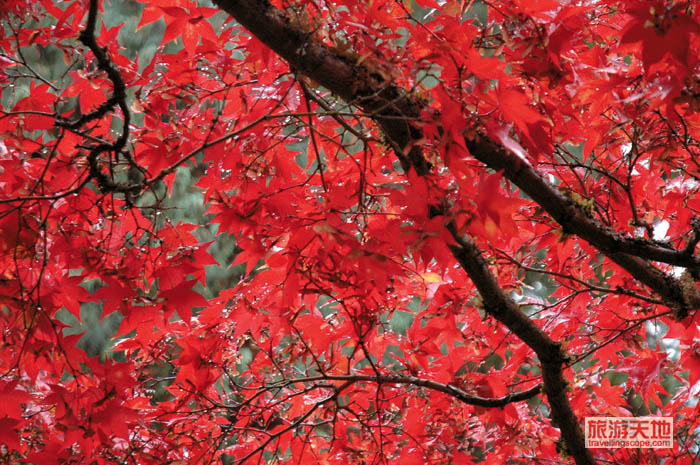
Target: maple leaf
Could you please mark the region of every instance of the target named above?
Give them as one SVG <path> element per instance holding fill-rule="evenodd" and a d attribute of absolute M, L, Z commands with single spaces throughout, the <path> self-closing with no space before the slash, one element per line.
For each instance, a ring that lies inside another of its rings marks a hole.
<path fill-rule="evenodd" d="M 631 19 L 623 32 L 620 43 L 624 44 L 642 42 L 642 60 L 648 69 L 660 61 L 667 55 L 674 57 L 684 67 L 688 65 L 688 54 L 690 49 L 691 35 L 700 34 L 700 25 L 683 11 L 683 6 L 679 4 L 668 8 L 660 2 L 649 2 L 644 5 L 636 6 L 630 10 Z"/>
<path fill-rule="evenodd" d="M 75 72 L 71 74 L 73 82 L 62 95 L 66 97 L 73 97 L 78 96 L 79 106 L 82 113 L 86 114 L 106 100 L 107 93 L 100 81 L 95 79 L 80 72 Z"/>
<path fill-rule="evenodd" d="M 661 353 L 655 353 L 643 358 L 632 366 L 622 366 L 615 369 L 628 374 L 630 379 L 635 385 L 640 387 L 640 391 L 648 394 L 653 387 L 655 398 L 658 404 L 663 403 L 658 399 L 658 394 L 663 389 L 660 385 L 661 377 L 661 370 L 663 365 L 667 358 L 667 354 Z"/>
<path fill-rule="evenodd" d="M 120 400 L 114 399 L 103 404 L 99 411 L 93 413 L 92 417 L 94 427 L 100 436 L 105 440 L 114 437 L 127 439 L 129 437 L 130 425 L 138 419 L 138 415 L 136 411 L 122 406 Z"/>
<path fill-rule="evenodd" d="M 218 37 L 213 28 L 206 18 L 216 14 L 217 10 L 210 8 L 194 8 L 191 2 L 183 2 L 183 6 L 174 5 L 170 2 L 157 2 L 147 5 L 141 18 L 140 27 L 162 18 L 165 20 L 166 27 L 163 38 L 164 43 L 180 38 L 186 51 L 190 54 L 194 54 L 200 39 L 218 43 Z"/>
<path fill-rule="evenodd" d="M 167 305 L 176 308 L 180 317 L 189 323 L 192 315 L 191 311 L 192 307 L 202 307 L 206 306 L 207 302 L 200 294 L 192 289 L 192 283 L 189 281 L 184 281 L 179 284 L 169 289 L 163 291 L 159 294 L 165 299 Z"/>
<path fill-rule="evenodd" d="M 0 443 L 12 450 L 21 450 L 21 444 L 17 432 L 21 426 L 22 421 L 18 419 L 14 419 L 7 417 L 0 418 Z"/>
<path fill-rule="evenodd" d="M 56 95 L 52 93 L 50 87 L 46 84 L 37 84 L 33 82 L 30 84 L 29 95 L 17 102 L 13 109 L 15 111 L 38 112 L 33 114 L 29 112 L 29 116 L 23 122 L 29 131 L 37 130 L 47 130 L 52 128 L 54 124 L 49 116 L 44 115 L 54 112 L 52 107 L 56 100 Z"/>

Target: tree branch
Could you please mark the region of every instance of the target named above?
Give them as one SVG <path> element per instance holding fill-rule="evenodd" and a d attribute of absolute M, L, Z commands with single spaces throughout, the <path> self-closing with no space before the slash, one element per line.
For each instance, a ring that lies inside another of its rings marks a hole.
<path fill-rule="evenodd" d="M 121 154 L 125 157 L 129 165 L 141 172 L 145 173 L 144 169 L 138 165 L 128 151 L 123 151 L 129 138 L 129 128 L 131 116 L 126 99 L 126 86 L 120 73 L 110 59 L 106 48 L 100 47 L 96 39 L 95 30 L 97 26 L 98 0 L 90 0 L 87 21 L 85 27 L 80 33 L 79 40 L 94 54 L 99 69 L 106 73 L 113 86 L 113 94 L 105 101 L 92 111 L 73 121 L 58 120 L 57 125 L 74 131 L 87 123 L 101 118 L 107 114 L 114 106 L 118 106 L 122 113 L 123 120 L 121 134 L 113 143 L 101 143 L 91 149 L 87 159 L 90 170 L 90 177 L 94 178 L 101 190 L 105 192 L 120 192 L 125 194 L 128 200 L 130 195 L 138 193 L 143 186 L 138 184 L 134 185 L 116 183 L 100 170 L 98 159 L 101 154 L 107 152 L 113 152 L 115 157 Z"/>
<path fill-rule="evenodd" d="M 324 374 L 320 375 L 289 380 L 285 380 L 283 385 L 287 385 L 325 380 L 360 382 L 373 382 L 381 384 L 401 384 L 418 386 L 438 391 L 451 396 L 466 404 L 476 406 L 488 408 L 502 408 L 508 404 L 527 400 L 536 396 L 542 391 L 542 385 L 538 384 L 524 391 L 508 394 L 502 397 L 492 398 L 482 397 L 470 394 L 454 386 L 418 377 L 405 375 L 363 375 L 359 374 L 345 375 L 333 375 Z M 273 385 L 274 389 L 280 385 Z"/>
<path fill-rule="evenodd" d="M 568 361 L 559 344 L 553 341 L 546 333 L 521 311 L 517 304 L 504 293 L 480 252 L 470 240 L 459 236 L 453 223 L 449 223 L 448 228 L 459 245 L 451 247 L 454 255 L 479 290 L 486 312 L 507 327 L 536 352 L 541 364 L 544 391 L 550 404 L 553 423 L 558 427 L 567 446 L 567 450 L 579 465 L 595 463 L 590 451 L 585 446 L 584 439 L 576 416 L 566 395 L 568 384 L 563 375 L 563 365 Z"/>
<path fill-rule="evenodd" d="M 359 66 L 320 44 L 310 40 L 311 36 L 265 0 L 214 0 L 218 5 L 300 72 L 307 75 L 347 101 L 355 101 L 365 112 L 375 114 L 374 118 L 394 147 L 405 171 L 412 167 L 421 176 L 429 174 L 430 165 L 425 159 L 419 146 L 412 143 L 422 138 L 421 132 L 410 124 L 410 119 L 420 116 L 422 105 L 414 101 L 393 84 L 363 66 Z M 585 445 L 582 432 L 566 395 L 567 384 L 563 376 L 563 365 L 566 360 L 560 346 L 553 341 L 503 292 L 477 248 L 468 240 L 455 235 L 459 245 L 452 248 L 453 253 L 479 290 L 488 312 L 517 335 L 536 352 L 542 364 L 544 390 L 550 403 L 552 420 L 559 428 L 568 451 L 579 465 L 587 465 L 596 463 Z M 409 117 L 405 121 L 397 116 Z"/>
<path fill-rule="evenodd" d="M 215 0 L 217 4 L 230 14 L 260 40 L 281 56 L 296 70 L 310 77 L 347 101 L 354 102 L 368 113 L 372 114 L 396 151 L 405 170 L 412 166 L 420 176 L 427 174 L 430 168 L 419 147 L 414 143 L 423 137 L 419 129 L 411 125 L 410 120 L 419 118 L 425 105 L 365 66 L 356 64 L 338 53 L 314 41 L 311 34 L 264 0 Z M 688 310 L 700 308 L 700 294 L 683 285 L 675 278 L 662 272 L 647 260 L 655 260 L 700 271 L 700 259 L 681 250 L 677 250 L 657 242 L 627 237 L 612 230 L 589 216 L 582 208 L 562 194 L 521 158 L 481 135 L 466 140 L 467 146 L 474 157 L 496 171 L 503 170 L 505 176 L 545 209 L 562 227 L 566 232 L 577 235 L 597 248 L 617 264 L 664 299 L 675 311 L 679 318 L 686 317 Z"/>
<path fill-rule="evenodd" d="M 641 239 L 625 237 L 592 218 L 579 206 L 562 194 L 550 184 L 530 165 L 526 163 L 519 157 L 486 138 L 477 136 L 475 139 L 466 141 L 471 154 L 480 161 L 495 170 L 504 172 L 504 176 L 510 180 L 542 207 L 564 228 L 564 232 L 578 236 L 597 248 L 609 258 L 659 295 L 668 305 L 679 309 L 679 316 L 684 316 L 687 310 L 700 307 L 700 294 L 686 291 L 678 280 L 664 273 L 644 259 L 649 259 L 700 270 L 700 260 L 690 254 Z"/>

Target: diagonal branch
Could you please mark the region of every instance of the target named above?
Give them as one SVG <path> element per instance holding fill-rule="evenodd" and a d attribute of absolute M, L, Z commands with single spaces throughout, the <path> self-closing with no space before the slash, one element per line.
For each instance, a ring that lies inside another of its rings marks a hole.
<path fill-rule="evenodd" d="M 420 175 L 428 175 L 430 167 L 418 145 L 413 143 L 422 137 L 421 131 L 411 125 L 409 120 L 419 116 L 423 107 L 420 102 L 414 101 L 397 87 L 363 66 L 359 66 L 320 44 L 310 40 L 311 35 L 295 24 L 281 11 L 275 8 L 265 0 L 216 0 L 217 4 L 230 14 L 260 40 L 281 56 L 300 72 L 311 77 L 345 100 L 356 102 L 365 112 L 375 114 L 374 119 L 380 126 L 394 147 L 404 169 L 413 168 Z M 566 358 L 560 346 L 549 338 L 536 324 L 520 311 L 519 307 L 506 295 L 489 269 L 479 250 L 469 241 L 456 235 L 453 227 L 453 233 L 458 245 L 451 247 L 454 255 L 476 285 L 491 315 L 504 324 L 536 352 L 541 361 L 545 392 L 550 403 L 552 420 L 559 427 L 568 451 L 579 465 L 595 463 L 590 451 L 585 448 L 583 436 L 566 394 L 567 383 L 563 375 L 563 368 Z M 406 154 L 402 148 L 409 148 Z"/>
<path fill-rule="evenodd" d="M 574 234 L 587 241 L 641 282 L 658 294 L 668 305 L 679 309 L 678 314 L 683 317 L 687 310 L 700 307 L 700 295 L 696 292 L 690 292 L 676 279 L 663 272 L 646 260 L 654 260 L 698 270 L 700 265 L 698 258 L 690 254 L 641 239 L 626 237 L 614 231 L 588 215 L 582 208 L 562 194 L 542 177 L 533 167 L 526 163 L 518 156 L 508 151 L 492 141 L 482 137 L 466 141 L 471 154 L 480 161 L 496 171 L 503 171 L 505 176 L 549 213 L 564 229 L 566 233 Z"/>
<path fill-rule="evenodd" d="M 566 395 L 568 384 L 563 375 L 563 364 L 569 360 L 563 352 L 560 345 L 552 340 L 546 333 L 521 311 L 519 307 L 502 289 L 479 250 L 469 239 L 459 236 L 453 223 L 449 223 L 448 227 L 458 245 L 451 247 L 454 255 L 476 286 L 479 291 L 487 313 L 506 326 L 530 347 L 534 350 L 540 360 L 543 379 L 543 389 L 551 406 L 551 417 L 554 423 L 560 430 L 568 451 L 579 465 L 595 463 L 589 449 L 585 447 L 584 440 L 577 418 Z"/>
<path fill-rule="evenodd" d="M 354 102 L 366 112 L 372 114 L 396 151 L 405 170 L 412 166 L 420 176 L 428 174 L 430 167 L 416 142 L 424 136 L 419 129 L 411 125 L 410 121 L 419 118 L 426 106 L 380 75 L 313 40 L 312 35 L 265 0 L 216 0 L 217 4 L 290 64 L 296 70 L 312 78 L 345 100 Z M 592 218 L 579 206 L 562 194 L 521 158 L 488 139 L 477 135 L 472 139 L 466 138 L 467 146 L 474 157 L 496 171 L 503 170 L 505 176 L 545 209 L 567 232 L 577 235 L 594 246 L 638 280 L 651 289 L 676 310 L 678 317 L 685 317 L 690 309 L 700 308 L 700 294 L 654 266 L 649 259 L 700 271 L 700 260 L 686 250 L 676 250 L 664 244 L 625 236 L 614 231 Z"/>

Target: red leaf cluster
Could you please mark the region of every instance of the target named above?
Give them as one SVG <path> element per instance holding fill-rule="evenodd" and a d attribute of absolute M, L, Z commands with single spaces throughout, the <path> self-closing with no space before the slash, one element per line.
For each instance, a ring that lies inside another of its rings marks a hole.
<path fill-rule="evenodd" d="M 213 8 L 194 1 L 10 1 L 0 14 L 0 462 L 55 464 L 270 463 L 381 464 L 520 463 L 693 463 L 698 452 L 700 260 L 695 254 L 700 235 L 700 9 L 695 2 L 631 0 L 569 1 L 297 1 L 217 0 Z M 582 418 L 594 416 L 673 416 L 675 443 L 668 449 L 584 449 Z M 238 282 L 212 279 L 232 267 L 242 271 Z M 132 40 L 145 30 L 157 36 L 148 47 Z M 100 350 L 91 350 L 87 341 L 100 336 Z M 126 10 L 139 16 L 113 24 Z M 202 211 L 190 216 L 188 201 Z"/>

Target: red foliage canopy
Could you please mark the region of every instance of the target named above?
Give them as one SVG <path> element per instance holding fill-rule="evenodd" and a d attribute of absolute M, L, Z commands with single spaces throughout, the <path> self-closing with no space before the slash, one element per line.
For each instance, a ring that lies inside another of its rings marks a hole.
<path fill-rule="evenodd" d="M 695 254 L 700 235 L 700 7 L 694 1 L 602 0 L 595 1 L 313 0 L 216 0 L 216 8 L 189 0 L 144 1 L 133 25 L 106 26 L 116 2 L 4 0 L 0 17 L 0 263 L 0 459 L 4 463 L 83 464 L 246 463 L 400 464 L 535 463 L 644 463 L 691 464 L 700 451 L 698 403 L 700 371 L 700 259 Z M 164 205 L 178 173 L 189 167 L 220 236 L 233 236 L 240 251 L 232 264 L 245 264 L 245 277 L 237 285 L 206 291 L 207 265 L 218 265 L 196 225 L 167 220 Z M 672 449 L 585 449 L 583 417 L 665 415 L 675 420 Z M 90 302 L 122 318 L 106 357 L 88 356 L 70 325 Z M 156 23 L 164 26 L 154 53 L 138 55 L 126 45 L 134 31 Z M 57 53 L 65 64 L 47 69 L 40 60 Z"/>

